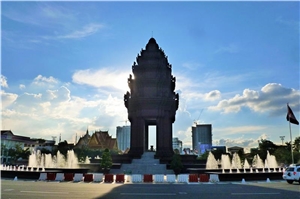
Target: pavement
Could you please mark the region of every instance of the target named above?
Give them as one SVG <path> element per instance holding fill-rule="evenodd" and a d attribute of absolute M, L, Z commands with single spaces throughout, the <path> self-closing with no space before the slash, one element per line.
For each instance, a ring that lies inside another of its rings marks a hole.
<path fill-rule="evenodd" d="M 75 199 L 83 198 L 104 199 L 140 199 L 138 198 L 149 199 L 159 198 L 168 199 L 197 199 L 202 198 L 239 199 L 271 199 L 288 199 L 299 198 L 299 183 L 295 183 L 291 185 L 282 180 L 271 181 L 269 182 L 264 181 L 234 182 L 200 183 L 133 183 L 129 182 L 123 183 L 103 183 L 67 182 L 53 182 L 26 180 L 1 179 L 1 198 L 10 199 L 41 199 L 39 198 L 48 199 L 58 198 Z"/>

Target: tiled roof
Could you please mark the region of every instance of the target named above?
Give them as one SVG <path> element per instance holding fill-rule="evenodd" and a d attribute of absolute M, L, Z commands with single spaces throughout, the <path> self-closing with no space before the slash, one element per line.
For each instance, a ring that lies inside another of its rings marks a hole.
<path fill-rule="evenodd" d="M 96 131 L 92 136 L 88 136 L 88 138 L 85 136 L 89 134 L 87 134 L 83 137 L 79 139 L 78 144 L 77 142 L 76 147 L 78 147 L 83 146 L 86 142 L 86 146 L 90 148 L 99 149 L 105 149 L 107 148 L 111 150 L 117 150 L 117 142 L 116 138 L 112 138 L 108 133 L 108 131 Z"/>

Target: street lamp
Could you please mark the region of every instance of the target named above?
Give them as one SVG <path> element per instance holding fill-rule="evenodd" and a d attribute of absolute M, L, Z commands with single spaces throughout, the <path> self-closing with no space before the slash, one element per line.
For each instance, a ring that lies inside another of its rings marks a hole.
<path fill-rule="evenodd" d="M 285 136 L 279 136 L 282 141 L 282 146 L 283 144 L 283 143 Z"/>

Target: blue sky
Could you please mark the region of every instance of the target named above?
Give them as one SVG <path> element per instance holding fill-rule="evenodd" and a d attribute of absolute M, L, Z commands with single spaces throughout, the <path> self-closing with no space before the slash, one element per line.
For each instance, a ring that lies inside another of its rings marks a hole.
<path fill-rule="evenodd" d="M 97 130 L 108 130 L 112 136 L 116 137 L 116 126 L 123 126 L 127 117 L 127 111 L 123 102 L 123 96 L 128 89 L 127 78 L 132 73 L 131 67 L 141 49 L 145 47 L 152 35 L 167 55 L 177 81 L 175 90 L 180 94 L 179 108 L 176 114 L 176 120 L 173 126 L 173 136 L 182 140 L 185 147 L 191 146 L 191 126 L 196 122 L 213 124 L 213 144 L 230 146 L 257 147 L 257 140 L 269 139 L 278 144 L 282 143 L 279 136 L 285 136 L 285 141 L 289 141 L 289 125 L 285 118 L 287 111 L 286 103 L 289 103 L 298 120 L 300 107 L 299 74 L 299 2 L 75 2 L 1 2 L 2 55 L 1 74 L 2 117 L 2 129 L 11 129 L 15 134 L 39 138 L 50 139 L 61 134 L 63 140 L 74 142 L 76 135 L 83 135 L 88 127 L 91 133 Z M 299 126 L 292 125 L 293 137 L 299 136 Z M 155 144 L 154 133 L 150 133 L 150 144 Z"/>

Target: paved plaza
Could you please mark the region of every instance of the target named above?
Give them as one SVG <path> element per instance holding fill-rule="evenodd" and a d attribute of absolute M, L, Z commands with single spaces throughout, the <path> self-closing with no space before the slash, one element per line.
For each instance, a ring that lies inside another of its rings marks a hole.
<path fill-rule="evenodd" d="M 297 182 L 291 185 L 282 180 L 272 181 L 230 182 L 206 183 L 133 183 L 103 183 L 67 182 L 55 182 L 24 180 L 19 180 L 15 181 L 10 179 L 1 179 L 1 198 L 8 199 L 38 199 L 43 198 L 47 199 L 58 198 L 72 198 L 114 199 L 141 198 L 145 199 L 156 198 L 188 199 L 209 198 L 216 198 L 229 199 L 236 198 L 251 199 L 255 198 L 264 199 L 284 199 L 299 198 L 299 190 L 300 186 Z"/>

